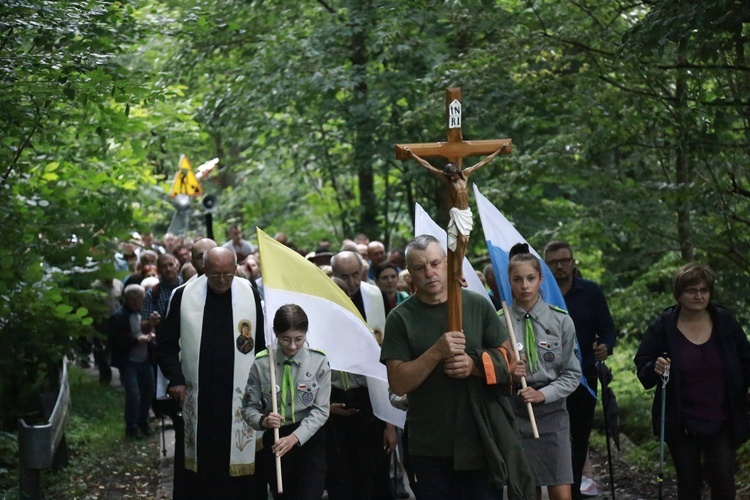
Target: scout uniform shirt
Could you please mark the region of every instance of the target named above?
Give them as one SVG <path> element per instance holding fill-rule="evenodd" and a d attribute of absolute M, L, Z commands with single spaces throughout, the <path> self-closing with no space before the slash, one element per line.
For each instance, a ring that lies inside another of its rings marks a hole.
<path fill-rule="evenodd" d="M 276 368 L 275 375 L 276 386 L 274 390 L 277 398 L 278 412 L 284 419 L 281 425 L 300 424 L 293 433 L 298 439 L 300 445 L 304 445 L 325 423 L 329 417 L 331 381 L 331 373 L 326 356 L 319 351 L 303 347 L 291 358 L 287 358 L 278 346 L 274 352 Z M 272 407 L 271 398 L 271 389 L 268 350 L 257 353 L 255 362 L 250 372 L 243 400 L 243 416 L 246 422 L 258 431 L 263 429 L 260 425 L 260 417 L 270 412 Z"/>
<path fill-rule="evenodd" d="M 331 376 L 331 384 L 333 388 L 345 391 L 360 388 L 368 388 L 366 376 L 335 370 L 333 370 Z"/>
<path fill-rule="evenodd" d="M 526 360 L 526 384 L 540 391 L 545 397 L 545 404 L 565 398 L 577 388 L 580 382 L 581 374 L 580 363 L 575 353 L 576 337 L 574 324 L 565 311 L 545 302 L 540 298 L 528 313 L 515 304 L 509 309 L 517 342 L 524 345 L 520 353 Z M 534 345 L 526 345 L 526 331 L 528 323 L 533 329 Z M 536 369 L 532 371 L 529 360 L 529 349 L 536 349 Z"/>

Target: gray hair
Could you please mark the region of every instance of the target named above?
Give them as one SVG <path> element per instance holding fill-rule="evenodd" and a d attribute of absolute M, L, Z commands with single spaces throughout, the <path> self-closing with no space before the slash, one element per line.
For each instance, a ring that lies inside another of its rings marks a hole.
<path fill-rule="evenodd" d="M 359 266 L 360 271 L 363 269 L 364 265 L 363 259 L 359 253 L 352 251 L 342 251 L 332 256 L 330 263 L 331 268 L 335 271 L 337 267 L 338 261 L 345 258 L 353 256 L 357 259 Z"/>
<path fill-rule="evenodd" d="M 409 266 L 409 256 L 412 250 L 425 251 L 431 243 L 436 243 L 444 258 L 448 256 L 440 241 L 432 235 L 426 234 L 421 234 L 423 235 L 416 236 L 407 246 L 405 250 L 405 257 L 407 264 L 407 269 Z"/>
<path fill-rule="evenodd" d="M 139 296 L 145 296 L 145 288 L 138 284 L 130 284 L 124 288 L 122 297 L 124 301 L 128 301 L 133 299 Z"/>

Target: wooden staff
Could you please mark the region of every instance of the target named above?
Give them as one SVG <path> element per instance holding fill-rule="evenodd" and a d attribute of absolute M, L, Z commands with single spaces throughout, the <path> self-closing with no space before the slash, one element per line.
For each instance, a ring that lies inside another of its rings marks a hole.
<path fill-rule="evenodd" d="M 502 307 L 514 352 L 517 360 L 520 361 L 520 355 L 517 342 L 508 307 L 506 301 L 502 299 Z M 526 404 L 533 433 L 534 438 L 538 439 L 539 435 L 534 413 L 531 402 L 527 402 Z M 527 388 L 526 378 L 521 376 L 521 382 L 522 388 Z M 531 347 L 535 349 L 535 346 Z"/>
<path fill-rule="evenodd" d="M 272 345 L 268 350 L 269 354 L 270 372 L 271 396 L 272 412 L 278 413 L 278 407 L 277 400 L 275 367 L 274 349 Z M 281 466 L 281 457 L 277 455 L 275 457 L 276 470 L 277 488 L 279 494 L 283 493 L 283 486 Z M 274 438 L 274 444 L 278 442 L 279 438 L 279 428 L 273 428 Z"/>

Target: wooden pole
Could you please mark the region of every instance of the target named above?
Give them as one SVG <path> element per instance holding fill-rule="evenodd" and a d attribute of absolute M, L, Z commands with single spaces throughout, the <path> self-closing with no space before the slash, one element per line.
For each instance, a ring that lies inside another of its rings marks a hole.
<path fill-rule="evenodd" d="M 268 348 L 269 356 L 270 372 L 271 394 L 272 412 L 278 413 L 277 393 L 276 388 L 275 362 L 274 347 L 272 346 Z M 275 456 L 277 488 L 279 494 L 283 493 L 283 484 L 281 466 L 281 457 Z M 274 438 L 274 445 L 279 439 L 279 428 L 273 428 Z"/>
<path fill-rule="evenodd" d="M 456 281 L 455 276 L 461 276 L 461 269 L 455 269 L 455 263 L 454 252 L 449 248 L 447 249 L 448 259 L 448 327 L 450 331 L 463 331 L 462 318 L 462 286 Z M 461 88 L 450 88 L 446 90 L 445 100 L 446 112 L 446 129 L 447 141 L 450 143 L 460 143 L 463 141 L 460 117 L 459 113 L 458 123 L 452 123 L 452 119 L 450 111 L 450 106 L 454 101 L 461 102 L 462 98 Z M 448 161 L 457 164 L 460 170 L 462 163 L 462 157 L 458 156 L 448 158 Z M 461 255 L 461 260 L 463 260 L 463 255 Z"/>
<path fill-rule="evenodd" d="M 502 300 L 502 307 L 514 352 L 516 359 L 520 361 L 520 354 L 512 322 L 507 304 L 505 300 Z M 526 403 L 534 438 L 538 440 L 539 435 L 532 404 L 528 402 Z M 527 388 L 526 378 L 522 376 L 521 381 L 522 388 Z M 535 346 L 531 347 L 535 349 Z"/>
<path fill-rule="evenodd" d="M 448 306 L 448 327 L 449 331 L 463 331 L 462 322 L 462 285 L 455 279 L 456 273 L 454 263 L 453 252 L 448 248 L 448 296 L 447 300 Z"/>

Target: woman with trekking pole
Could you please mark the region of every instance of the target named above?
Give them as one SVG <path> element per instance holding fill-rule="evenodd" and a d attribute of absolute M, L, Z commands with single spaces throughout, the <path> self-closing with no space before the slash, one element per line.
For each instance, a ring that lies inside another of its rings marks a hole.
<path fill-rule="evenodd" d="M 715 275 L 708 266 L 696 263 L 681 266 L 674 277 L 673 292 L 677 304 L 665 309 L 648 327 L 634 359 L 639 379 L 646 389 L 656 387 L 652 413 L 654 431 L 668 446 L 676 471 L 679 500 L 700 499 L 704 480 L 709 483 L 712 499 L 734 499 L 736 494 L 734 477 L 737 447 L 750 437 L 746 396 L 750 380 L 750 344 L 742 328 L 730 312 L 713 304 Z"/>

